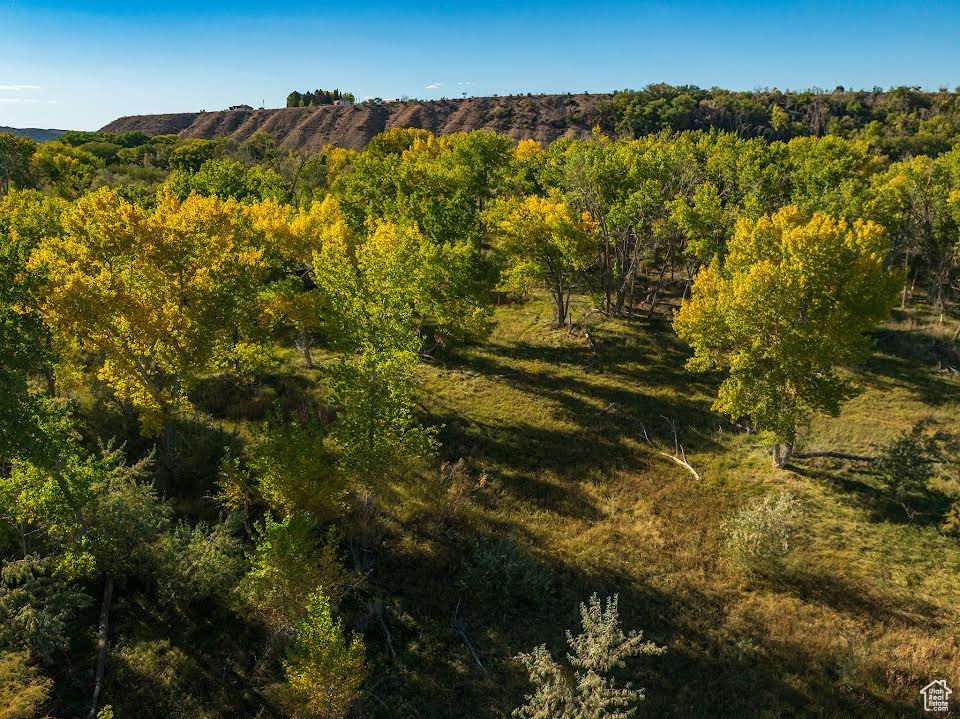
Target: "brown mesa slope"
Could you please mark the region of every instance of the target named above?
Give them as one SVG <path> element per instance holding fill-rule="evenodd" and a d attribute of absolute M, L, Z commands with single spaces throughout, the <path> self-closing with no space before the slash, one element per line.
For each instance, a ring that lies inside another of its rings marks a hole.
<path fill-rule="evenodd" d="M 153 134 L 177 134 L 182 137 L 209 139 L 229 137 L 242 141 L 258 131 L 268 132 L 286 147 L 297 150 L 316 151 L 328 144 L 355 149 L 361 149 L 377 134 L 388 128 L 403 127 L 424 128 L 439 135 L 481 129 L 503 132 L 518 140 L 530 138 L 547 143 L 561 137 L 583 138 L 599 123 L 599 104 L 610 96 L 596 94 L 493 97 L 430 101 L 413 100 L 345 107 L 323 106 L 317 107 L 166 114 L 122 117 L 101 129 L 111 132 L 140 130 Z"/>

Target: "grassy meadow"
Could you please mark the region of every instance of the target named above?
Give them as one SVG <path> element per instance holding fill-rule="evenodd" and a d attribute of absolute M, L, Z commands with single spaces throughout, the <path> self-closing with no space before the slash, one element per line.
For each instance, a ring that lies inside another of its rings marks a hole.
<path fill-rule="evenodd" d="M 565 629 L 577 626 L 577 605 L 592 593 L 619 593 L 624 626 L 638 628 L 669 651 L 663 656 L 631 660 L 622 676 L 647 689 L 642 716 L 922 716 L 919 688 L 934 678 L 960 679 L 960 542 L 939 533 L 935 508 L 909 522 L 883 500 L 865 466 L 832 459 L 795 460 L 784 470 L 775 470 L 765 449 L 710 409 L 715 378 L 688 373 L 683 366 L 687 353 L 665 321 L 607 319 L 576 307 L 573 331 L 550 329 L 550 308 L 540 296 L 496 309 L 490 341 L 439 356 L 421 371 L 426 419 L 440 425 L 445 462 L 464 461 L 456 471 L 428 472 L 421 484 L 382 496 L 367 592 L 381 604 L 393 651 L 378 621 L 368 620 L 365 633 L 375 659 L 363 709 L 364 715 L 415 717 L 508 717 L 527 687 L 522 670 L 510 657 L 541 643 L 562 652 Z M 925 417 L 956 430 L 960 413 L 960 378 L 936 371 L 935 352 L 950 350 L 942 329 L 917 327 L 918 317 L 906 311 L 877 334 L 876 354 L 857 372 L 863 391 L 835 418 L 814 418 L 805 434 L 810 447 L 868 451 Z M 777 579 L 747 579 L 723 557 L 723 522 L 752 496 L 787 488 L 801 500 L 805 511 L 803 540 Z M 660 454 L 675 452 L 675 436 L 701 480 Z M 598 341 L 598 361 L 581 333 L 586 327 Z"/>

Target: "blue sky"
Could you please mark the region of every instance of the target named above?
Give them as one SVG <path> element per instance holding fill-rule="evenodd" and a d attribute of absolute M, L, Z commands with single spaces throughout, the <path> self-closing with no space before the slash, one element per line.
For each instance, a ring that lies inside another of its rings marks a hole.
<path fill-rule="evenodd" d="M 659 82 L 745 89 L 776 86 L 782 89 L 917 85 L 930 88 L 960 86 L 960 2 L 724 2 L 505 2 L 499 0 L 407 5 L 386 2 L 332 3 L 196 0 L 108 2 L 0 0 L 0 125 L 94 130 L 121 115 L 221 109 L 235 103 L 281 107 L 289 90 L 338 87 L 362 96 L 430 98 L 534 92 L 603 92 Z"/>

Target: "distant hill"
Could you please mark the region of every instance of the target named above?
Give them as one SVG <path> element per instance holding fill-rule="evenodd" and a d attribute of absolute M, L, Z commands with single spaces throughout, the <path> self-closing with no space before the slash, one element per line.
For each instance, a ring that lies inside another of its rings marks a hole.
<path fill-rule="evenodd" d="M 67 131 L 58 129 L 20 128 L 16 128 L 0 126 L 0 133 L 9 133 L 17 136 L 28 137 L 38 142 L 44 142 L 55 139 L 63 135 Z"/>
<path fill-rule="evenodd" d="M 229 137 L 242 141 L 258 131 L 266 131 L 289 149 L 315 151 L 328 144 L 355 149 L 361 149 L 376 135 L 388 128 L 403 127 L 423 128 L 439 134 L 485 129 L 506 133 L 515 139 L 531 138 L 547 143 L 561 137 L 581 138 L 587 136 L 598 122 L 601 103 L 611 96 L 598 94 L 526 96 L 490 97 L 428 101 L 415 100 L 356 105 L 345 107 L 328 106 L 256 110 L 236 110 L 123 117 L 108 124 L 101 130 L 112 132 L 140 130 L 153 134 L 176 134 L 185 138 L 211 139 Z"/>
<path fill-rule="evenodd" d="M 637 137 L 666 130 L 718 130 L 771 140 L 788 140 L 797 136 L 831 134 L 849 138 L 863 136 L 879 150 L 893 158 L 919 154 L 937 155 L 960 143 L 960 93 L 942 89 L 932 92 L 913 87 L 851 91 L 839 86 L 830 92 L 818 89 L 782 92 L 775 88 L 745 92 L 660 84 L 609 94 L 522 95 L 425 101 L 416 100 L 361 104 L 347 107 L 328 106 L 257 110 L 250 109 L 123 117 L 102 128 L 107 131 L 141 130 L 153 134 L 176 134 L 184 138 L 212 139 L 226 137 L 242 141 L 258 131 L 266 131 L 291 150 L 316 151 L 327 144 L 359 150 L 384 129 L 400 127 L 422 128 L 440 134 L 483 129 L 501 132 L 519 140 L 529 138 L 548 143 L 561 137 L 584 138 L 598 125 L 608 136 Z"/>

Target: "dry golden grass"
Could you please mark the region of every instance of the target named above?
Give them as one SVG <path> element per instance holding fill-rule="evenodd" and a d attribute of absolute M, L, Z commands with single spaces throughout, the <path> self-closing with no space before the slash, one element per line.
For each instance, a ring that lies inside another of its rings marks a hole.
<path fill-rule="evenodd" d="M 641 716 L 922 716 L 921 687 L 938 677 L 960 687 L 960 541 L 940 535 L 932 517 L 908 524 L 882 502 L 870 476 L 845 463 L 811 460 L 777 472 L 755 441 L 709 411 L 715 379 L 689 374 L 682 368 L 686 352 L 667 325 L 588 317 L 600 345 L 601 367 L 589 371 L 590 349 L 579 334 L 549 328 L 549 307 L 535 296 L 527 302 L 498 309 L 490 339 L 440 359 L 421 371 L 427 420 L 441 424 L 445 459 L 465 458 L 470 480 L 456 509 L 439 518 L 433 480 L 397 493 L 384 502 L 384 537 L 377 575 L 398 646 L 398 662 L 376 659 L 368 713 L 385 716 L 508 716 L 523 692 L 526 678 L 509 657 L 544 641 L 556 651 L 576 618 L 576 605 L 592 592 L 620 593 L 622 617 L 669 650 L 665 656 L 632 662 L 624 675 L 648 690 Z M 808 445 L 862 452 L 928 416 L 957 431 L 959 381 L 936 371 L 924 355 L 910 356 L 896 323 L 881 336 L 878 354 L 858 372 L 866 390 L 836 418 L 816 418 L 808 429 Z M 785 487 L 799 497 L 807 512 L 801 541 L 782 576 L 748 581 L 724 560 L 721 523 L 750 497 Z M 674 451 L 672 421 L 700 482 L 656 452 L 643 438 L 644 429 L 659 448 Z M 479 668 L 451 623 L 457 619 L 485 665 Z M 472 568 L 492 546 L 495 560 L 481 581 Z M 374 633 L 370 649 L 382 650 Z"/>

